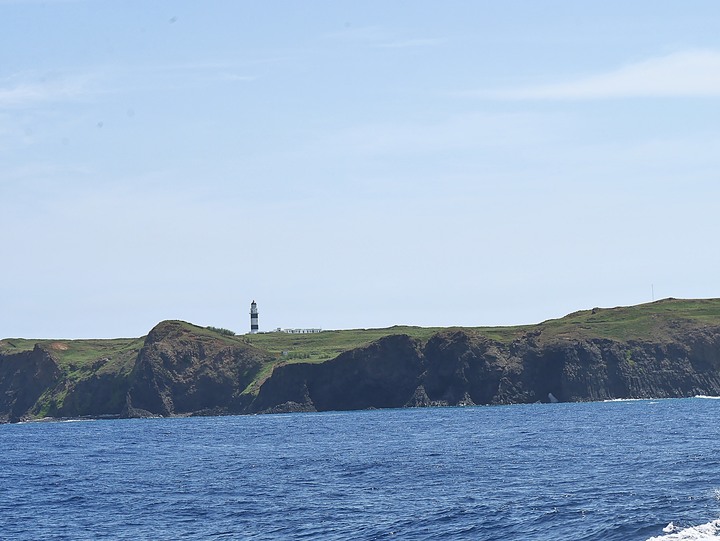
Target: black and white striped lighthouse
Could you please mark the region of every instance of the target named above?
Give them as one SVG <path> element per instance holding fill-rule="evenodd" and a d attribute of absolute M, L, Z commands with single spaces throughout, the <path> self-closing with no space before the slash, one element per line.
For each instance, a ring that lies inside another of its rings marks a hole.
<path fill-rule="evenodd" d="M 259 329 L 258 320 L 258 314 L 257 305 L 254 299 L 251 304 L 250 312 L 251 330 L 250 329 L 251 334 L 257 333 Z"/>

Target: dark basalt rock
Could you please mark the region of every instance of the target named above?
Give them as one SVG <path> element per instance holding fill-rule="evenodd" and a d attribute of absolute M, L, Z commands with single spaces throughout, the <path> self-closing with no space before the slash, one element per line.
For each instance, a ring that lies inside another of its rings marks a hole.
<path fill-rule="evenodd" d="M 439 333 L 429 340 L 423 351 L 427 369 L 423 377 L 423 385 L 431 404 L 464 405 L 492 403 L 498 391 L 506 363 L 494 343 L 471 333 L 460 331 Z"/>
<path fill-rule="evenodd" d="M 225 414 L 243 412 L 251 398 L 242 395 L 243 390 L 250 384 L 263 365 L 269 358 L 267 354 L 248 345 L 238 344 L 229 345 L 222 341 L 205 335 L 194 333 L 181 322 L 162 322 L 149 333 L 139 354 L 130 378 L 131 383 L 128 393 L 126 412 L 129 416 L 150 414 L 166 416 L 191 413 L 206 410 Z"/>
<path fill-rule="evenodd" d="M 62 373 L 55 360 L 50 353 L 36 345 L 33 350 L 9 355 L 0 355 L 0 422 L 16 422 L 25 417 L 41 396 L 59 383 Z"/>
<path fill-rule="evenodd" d="M 351 410 L 357 409 L 402 407 L 411 400 L 420 381 L 420 376 L 424 369 L 419 342 L 404 335 L 396 335 L 387 337 L 365 347 L 345 352 L 334 359 L 321 364 L 301 363 L 289 364 L 276 367 L 271 376 L 261 387 L 257 397 L 250 407 L 252 412 L 268 412 L 282 404 L 294 403 L 304 411 Z"/>
<path fill-rule="evenodd" d="M 262 387 L 250 410 L 256 412 L 290 411 L 285 404 L 293 404 L 302 411 L 316 411 L 400 407 L 448 406 L 566 401 L 591 401 L 622 398 L 662 398 L 701 395 L 720 395 L 720 329 L 706 329 L 687 336 L 685 340 L 660 343 L 621 342 L 600 339 L 584 340 L 543 340 L 535 335 L 507 344 L 492 341 L 466 330 L 444 331 L 431 338 L 424 346 L 406 336 L 387 337 L 369 346 L 345 353 L 333 360 L 320 364 L 299 363 L 277 367 Z"/>
<path fill-rule="evenodd" d="M 61 405 L 52 407 L 48 413 L 54 417 L 119 416 L 125 406 L 129 383 L 128 378 L 118 374 L 110 373 L 99 374 L 94 370 L 89 376 L 76 382 L 65 382 L 66 395 Z"/>
<path fill-rule="evenodd" d="M 322 363 L 297 362 L 277 365 L 255 394 L 245 391 L 274 356 L 236 339 L 228 339 L 182 322 L 166 321 L 156 326 L 147 336 L 132 366 L 119 371 L 105 358 L 98 359 L 71 374 L 63 372 L 53 354 L 39 346 L 21 353 L 0 354 L 0 423 L 45 416 L 62 417 L 139 417 L 296 412 L 361 409 L 603 400 L 618 398 L 660 398 L 720 394 L 720 327 L 670 321 L 669 331 L 657 339 L 624 341 L 576 336 L 572 332 L 547 336 L 539 328 L 508 342 L 495 341 L 469 329 L 445 329 L 423 342 L 405 335 L 391 335 Z"/>

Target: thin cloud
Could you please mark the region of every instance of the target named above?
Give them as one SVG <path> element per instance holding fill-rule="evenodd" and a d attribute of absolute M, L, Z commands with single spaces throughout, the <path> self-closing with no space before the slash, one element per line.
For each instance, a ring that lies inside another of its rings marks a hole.
<path fill-rule="evenodd" d="M 481 91 L 468 93 L 476 97 L 507 100 L 588 100 L 634 98 L 711 97 L 720 97 L 720 51 L 706 50 L 695 50 L 675 53 L 627 65 L 615 70 L 566 82 L 519 88 Z"/>
<path fill-rule="evenodd" d="M 40 181 L 43 179 L 52 179 L 59 176 L 76 178 L 91 174 L 92 170 L 85 166 L 58 164 L 27 164 L 1 171 L 0 173 L 0 185 L 7 185 L 11 182 L 15 182 L 20 181 L 24 182 L 33 181 Z"/>
<path fill-rule="evenodd" d="M 243 71 L 246 65 L 277 61 L 273 59 L 233 63 L 216 61 L 201 63 L 170 64 L 140 67 L 106 66 L 87 73 L 52 74 L 46 75 L 33 72 L 24 72 L 0 79 L 0 109 L 15 109 L 53 103 L 83 100 L 103 94 L 112 93 L 128 88 L 129 81 L 136 81 L 138 75 L 142 75 L 143 84 L 150 83 L 157 86 L 157 79 L 173 79 L 166 82 L 176 88 L 179 80 L 187 84 L 196 84 L 201 81 L 242 82 L 256 81 L 261 76 Z"/>
<path fill-rule="evenodd" d="M 155 72 L 159 71 L 166 72 L 190 72 L 195 71 L 200 72 L 207 71 L 230 70 L 240 70 L 252 67 L 270 65 L 279 63 L 290 58 L 286 56 L 262 56 L 264 57 L 235 59 L 233 60 L 211 59 L 203 61 L 186 62 L 139 66 L 134 66 L 126 68 L 127 71 L 131 71 Z"/>
<path fill-rule="evenodd" d="M 169 85 L 173 87 L 221 82 L 253 82 L 263 77 L 259 74 L 247 72 L 247 66 L 258 65 L 265 63 L 269 64 L 278 61 L 277 59 L 263 59 L 261 60 L 250 60 L 243 62 L 210 61 L 204 62 L 185 63 L 124 67 L 114 67 L 115 78 L 119 80 L 139 80 L 142 87 L 150 86 L 155 89 Z M 140 80 L 136 77 L 141 74 Z"/>
<path fill-rule="evenodd" d="M 77 100 L 90 94 L 90 86 L 91 78 L 87 76 L 74 76 L 45 80 L 36 76 L 18 75 L 0 81 L 0 109 L 24 107 L 41 103 Z"/>
<path fill-rule="evenodd" d="M 21 4 L 25 5 L 30 4 L 52 4 L 71 3 L 75 3 L 86 2 L 89 0 L 0 0 L 0 5 L 4 5 Z"/>
<path fill-rule="evenodd" d="M 557 133 L 562 133 L 566 126 L 565 116 L 534 113 L 498 113 L 486 114 L 470 113 L 441 119 L 434 122 L 418 123 L 384 123 L 366 124 L 329 134 L 324 133 L 315 138 L 311 138 L 296 151 L 304 157 L 320 157 L 329 155 L 360 158 L 408 155 L 488 150 L 496 156 L 503 152 L 515 152 L 517 148 L 536 147 L 542 143 L 547 143 L 555 138 Z"/>
<path fill-rule="evenodd" d="M 439 38 L 417 38 L 401 36 L 382 27 L 378 26 L 365 26 L 363 27 L 353 28 L 349 27 L 341 31 L 329 33 L 324 36 L 326 38 L 351 43 L 361 43 L 376 48 L 396 48 L 394 49 L 417 47 L 424 47 L 442 44 L 447 40 Z"/>
<path fill-rule="evenodd" d="M 444 43 L 446 40 L 438 38 L 416 38 L 418 39 L 413 39 L 390 41 L 377 44 L 376 47 L 383 48 L 400 48 L 421 47 L 438 45 Z"/>
<path fill-rule="evenodd" d="M 363 42 L 384 40 L 389 38 L 388 32 L 380 26 L 371 26 L 355 27 L 347 26 L 345 29 L 338 31 L 328 33 L 323 37 L 330 39 L 335 39 L 345 41 L 354 41 Z"/>
<path fill-rule="evenodd" d="M 220 73 L 216 78 L 221 81 L 226 81 L 235 82 L 233 81 L 242 82 L 250 82 L 258 80 L 260 78 L 257 76 L 236 74 L 232 73 Z"/>

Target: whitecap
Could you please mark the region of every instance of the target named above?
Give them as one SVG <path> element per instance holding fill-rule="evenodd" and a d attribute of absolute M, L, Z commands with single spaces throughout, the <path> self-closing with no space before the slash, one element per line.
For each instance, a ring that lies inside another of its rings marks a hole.
<path fill-rule="evenodd" d="M 613 399 L 606 399 L 601 402 L 605 402 L 608 403 L 615 402 L 644 402 L 654 400 L 650 398 L 615 398 Z"/>
<path fill-rule="evenodd" d="M 671 522 L 662 530 L 668 534 L 649 538 L 647 541 L 720 541 L 720 520 L 715 520 L 701 525 L 680 529 Z"/>
<path fill-rule="evenodd" d="M 708 399 L 719 400 L 720 398 L 720 396 L 701 395 L 695 395 L 694 398 L 704 399 Z"/>

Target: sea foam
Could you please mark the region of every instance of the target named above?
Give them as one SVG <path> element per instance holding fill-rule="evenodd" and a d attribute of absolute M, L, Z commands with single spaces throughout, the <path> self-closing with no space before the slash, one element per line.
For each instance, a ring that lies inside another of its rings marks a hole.
<path fill-rule="evenodd" d="M 690 527 L 682 529 L 674 526 L 672 522 L 662 530 L 668 534 L 649 538 L 647 541 L 720 541 L 720 520 L 715 520 L 702 525 Z"/>

